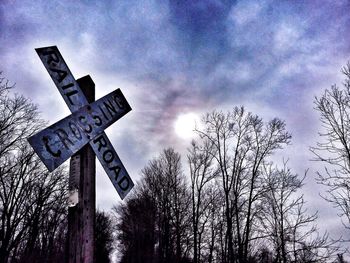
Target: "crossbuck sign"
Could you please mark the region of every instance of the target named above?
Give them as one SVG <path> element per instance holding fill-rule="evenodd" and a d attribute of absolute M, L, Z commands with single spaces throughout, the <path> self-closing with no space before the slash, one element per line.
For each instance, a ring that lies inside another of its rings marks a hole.
<path fill-rule="evenodd" d="M 37 53 L 72 113 L 71 115 L 61 120 L 36 134 L 28 139 L 30 144 L 50 172 L 56 168 L 78 151 L 85 145 L 89 143 L 121 198 L 122 199 L 127 195 L 134 185 L 131 179 L 104 131 L 108 127 L 131 110 L 131 108 L 120 89 L 118 89 L 99 99 L 89 104 L 86 98 L 65 62 L 56 46 L 35 49 Z"/>

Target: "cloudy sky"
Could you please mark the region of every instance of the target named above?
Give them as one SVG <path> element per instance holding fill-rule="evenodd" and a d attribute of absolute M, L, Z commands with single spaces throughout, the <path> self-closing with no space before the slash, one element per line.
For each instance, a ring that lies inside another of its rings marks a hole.
<path fill-rule="evenodd" d="M 310 161 L 312 157 L 309 148 L 316 140 L 319 127 L 318 115 L 313 109 L 313 99 L 335 83 L 341 84 L 343 79 L 340 69 L 350 58 L 350 2 L 341 0 L 317 1 L 230 1 L 226 0 L 180 1 L 111 1 L 50 1 L 2 0 L 0 4 L 0 69 L 5 77 L 17 85 L 16 91 L 32 99 L 38 106 L 44 119 L 54 123 L 70 113 L 33 48 L 57 45 L 76 79 L 90 73 L 96 85 L 96 98 L 102 97 L 117 88 L 121 88 L 133 110 L 105 131 L 135 182 L 140 176 L 140 171 L 150 158 L 156 155 L 165 147 L 171 146 L 184 155 L 189 141 L 184 125 L 188 126 L 186 121 L 214 109 L 228 110 L 237 105 L 244 105 L 248 110 L 258 114 L 266 120 L 276 116 L 286 120 L 288 130 L 293 134 L 293 144 L 278 156 L 290 159 L 290 164 L 295 172 L 302 173 L 309 168 L 304 192 L 311 211 L 319 210 L 321 220 L 320 225 L 327 225 L 332 233 L 336 233 L 340 222 L 331 206 L 317 196 L 321 189 L 314 183 L 315 171 L 322 167 Z M 120 199 L 100 165 L 97 167 L 97 206 L 107 209 Z"/>

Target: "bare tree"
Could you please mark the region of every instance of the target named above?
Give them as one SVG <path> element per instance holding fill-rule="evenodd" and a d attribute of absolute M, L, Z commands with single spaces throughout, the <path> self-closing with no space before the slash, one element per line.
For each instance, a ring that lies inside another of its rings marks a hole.
<path fill-rule="evenodd" d="M 190 239 L 189 235 L 190 219 L 188 212 L 190 205 L 190 197 L 185 178 L 181 170 L 180 155 L 170 148 L 163 151 L 161 155 L 153 160 L 142 170 L 143 178 L 141 182 L 134 191 L 134 195 L 128 199 L 126 205 L 122 205 L 115 209 L 121 216 L 118 224 L 120 241 L 123 255 L 122 262 L 144 262 L 145 257 L 149 258 L 149 263 L 153 257 L 155 262 L 179 262 L 188 256 L 190 248 Z M 130 240 L 136 240 L 132 243 Z"/>
<path fill-rule="evenodd" d="M 39 166 L 27 168 L 31 170 L 18 174 L 12 174 L 13 178 L 24 181 L 22 186 L 20 187 L 24 189 L 24 197 L 18 196 L 19 203 L 13 203 L 18 209 L 19 213 L 13 216 L 19 218 L 24 215 L 21 225 L 21 230 L 24 234 L 19 242 L 22 249 L 16 249 L 15 257 L 19 257 L 21 262 L 57 262 L 61 261 L 65 251 L 66 219 L 67 213 L 67 183 L 66 172 L 64 168 L 58 168 L 52 173 L 48 173 L 39 160 Z M 31 157 L 38 161 L 36 156 Z"/>
<path fill-rule="evenodd" d="M 188 156 L 188 160 L 190 168 L 191 186 L 192 213 L 193 247 L 193 262 L 196 263 L 201 262 L 201 244 L 202 236 L 208 219 L 206 211 L 210 209 L 211 200 L 210 199 L 205 202 L 204 197 L 205 192 L 207 189 L 206 187 L 216 175 L 215 167 L 213 167 L 213 159 L 215 155 L 213 151 L 213 144 L 207 140 L 202 145 L 198 145 L 195 141 L 192 141 Z"/>
<path fill-rule="evenodd" d="M 222 193 L 220 183 L 216 180 L 211 180 L 205 189 L 203 196 L 203 208 L 201 208 L 203 215 L 200 215 L 200 230 L 198 231 L 199 235 L 199 240 L 198 245 L 203 244 L 202 245 L 198 251 L 200 256 L 198 259 L 199 262 L 206 262 L 210 263 L 217 262 L 222 262 L 221 254 L 220 240 L 223 240 L 225 234 L 223 230 L 222 232 L 224 221 L 224 215 L 222 214 L 224 201 L 224 197 Z"/>
<path fill-rule="evenodd" d="M 0 242 L 0 262 L 5 262 L 24 259 L 34 261 L 31 257 L 40 258 L 40 253 L 34 252 L 43 248 L 45 244 L 51 246 L 55 244 L 59 235 L 57 228 L 61 225 L 61 218 L 65 211 L 61 206 L 65 207 L 65 178 L 63 169 L 59 169 L 50 175 L 26 141 L 27 137 L 38 131 L 42 126 L 43 122 L 40 118 L 36 107 L 27 99 L 16 94 L 12 95 L 12 88 L 4 78 L 0 78 Z M 49 232 L 43 232 L 45 223 L 50 223 L 50 228 L 45 228 Z M 55 202 L 62 200 L 60 206 Z M 53 246 L 49 251 L 57 247 Z M 55 218 L 50 217 L 55 214 Z"/>
<path fill-rule="evenodd" d="M 125 203 L 113 207 L 113 212 L 117 222 L 116 226 L 118 246 L 120 257 L 120 262 L 123 263 L 159 262 L 155 249 L 157 243 L 156 226 L 156 213 L 153 201 L 149 195 L 141 190 L 139 185 L 136 185 L 133 192 L 128 195 Z"/>
<path fill-rule="evenodd" d="M 182 257 L 187 255 L 189 247 L 185 245 L 188 241 L 189 237 L 187 236 L 190 219 L 187 213 L 190 197 L 187 190 L 187 186 L 185 178 L 181 168 L 180 155 L 171 148 L 164 150 L 159 157 L 150 162 L 148 166 L 143 169 L 143 173 L 145 182 L 144 186 L 152 192 L 152 198 L 155 202 L 157 214 L 158 226 L 158 237 L 159 243 L 158 252 L 163 260 L 170 262 L 174 259 L 177 263 Z"/>
<path fill-rule="evenodd" d="M 103 263 L 109 263 L 110 261 L 109 257 L 113 249 L 114 240 L 113 231 L 114 233 L 113 222 L 112 217 L 108 213 L 101 211 L 97 210 L 96 212 L 95 219 L 96 223 L 95 224 L 95 258 L 96 262 Z"/>
<path fill-rule="evenodd" d="M 9 82 L 2 77 L 0 71 L 0 155 L 1 161 L 6 161 L 5 158 L 11 151 L 16 151 L 20 144 L 21 146 L 27 138 L 35 133 L 41 128 L 42 128 L 43 122 L 40 118 L 36 106 L 24 97 L 17 94 L 13 95 L 9 93 L 13 89 L 14 85 L 9 85 Z"/>
<path fill-rule="evenodd" d="M 320 115 L 320 119 L 323 131 L 319 132 L 320 140 L 315 147 L 310 147 L 315 156 L 315 160 L 320 161 L 325 163 L 325 168 L 323 172 L 317 172 L 318 176 L 318 183 L 327 186 L 327 194 L 323 196 L 327 201 L 332 203 L 338 210 L 344 226 L 348 229 L 350 228 L 350 62 L 341 70 L 346 77 L 342 89 L 335 85 L 332 86 L 330 90 L 326 90 L 320 98 L 315 97 L 315 108 Z"/>
<path fill-rule="evenodd" d="M 296 174 L 292 174 L 291 170 L 287 166 L 287 161 L 284 161 L 281 169 L 274 167 L 272 163 L 264 165 L 264 183 L 267 190 L 264 194 L 264 198 L 262 206 L 261 230 L 265 239 L 270 241 L 273 246 L 275 255 L 275 262 L 280 262 L 284 263 L 291 262 L 327 262 L 335 256 L 338 249 L 335 241 L 330 241 L 327 234 L 319 236 L 316 224 L 317 214 L 308 214 L 305 205 L 304 196 L 297 193 L 301 188 L 305 177 L 300 177 Z"/>
<path fill-rule="evenodd" d="M 285 129 L 285 125 L 283 121 L 276 119 L 264 124 L 261 118 L 245 111 L 243 107 L 235 107 L 233 111 L 226 114 L 219 112 L 213 112 L 206 115 L 203 121 L 204 128 L 197 131 L 201 137 L 211 142 L 215 149 L 216 154 L 214 158 L 219 166 L 220 172 L 222 179 L 222 185 L 225 198 L 225 212 L 227 248 L 227 253 L 224 257 L 223 262 L 247 262 L 250 243 L 252 238 L 254 221 L 256 216 L 255 210 L 257 202 L 261 194 L 259 181 L 261 174 L 261 168 L 267 157 L 271 155 L 274 151 L 289 143 L 291 136 Z"/>

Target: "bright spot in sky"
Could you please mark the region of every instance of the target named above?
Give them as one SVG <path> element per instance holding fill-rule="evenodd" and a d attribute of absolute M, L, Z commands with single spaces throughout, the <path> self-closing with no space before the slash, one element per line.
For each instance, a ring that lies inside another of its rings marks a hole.
<path fill-rule="evenodd" d="M 194 137 L 195 135 L 194 129 L 200 124 L 200 118 L 197 114 L 193 113 L 185 113 L 187 114 L 182 114 L 178 116 L 174 124 L 175 132 L 180 138 L 187 139 Z"/>

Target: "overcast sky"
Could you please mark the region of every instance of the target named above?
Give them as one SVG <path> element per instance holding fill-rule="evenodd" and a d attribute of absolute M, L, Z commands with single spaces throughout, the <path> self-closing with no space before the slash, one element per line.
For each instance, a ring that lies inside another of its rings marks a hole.
<path fill-rule="evenodd" d="M 279 158 L 289 158 L 293 171 L 302 174 L 309 168 L 304 193 L 311 211 L 320 210 L 320 225 L 327 225 L 333 234 L 342 229 L 334 209 L 317 195 L 322 190 L 314 183 L 315 171 L 323 167 L 310 161 L 312 156 L 308 148 L 316 142 L 319 125 L 318 115 L 313 109 L 313 99 L 335 83 L 341 85 L 343 78 L 340 70 L 350 58 L 350 2 L 338 0 L 320 1 L 208 1 L 111 1 L 50 1 L 2 0 L 0 4 L 0 70 L 12 83 L 16 83 L 16 91 L 32 99 L 42 113 L 43 118 L 53 123 L 70 114 L 68 109 L 33 48 L 57 45 L 76 79 L 90 73 L 96 85 L 96 98 L 102 97 L 117 88 L 121 88 L 133 110 L 106 130 L 111 141 L 134 181 L 140 177 L 140 170 L 164 148 L 170 146 L 182 153 L 184 161 L 189 139 L 175 132 L 176 120 L 182 116 L 196 116 L 215 109 L 227 111 L 236 105 L 244 105 L 248 110 L 260 115 L 266 121 L 274 117 L 280 117 L 286 121 L 288 130 L 293 134 L 292 145 L 278 155 Z M 120 200 L 99 163 L 97 169 L 97 206 L 106 210 Z"/>

